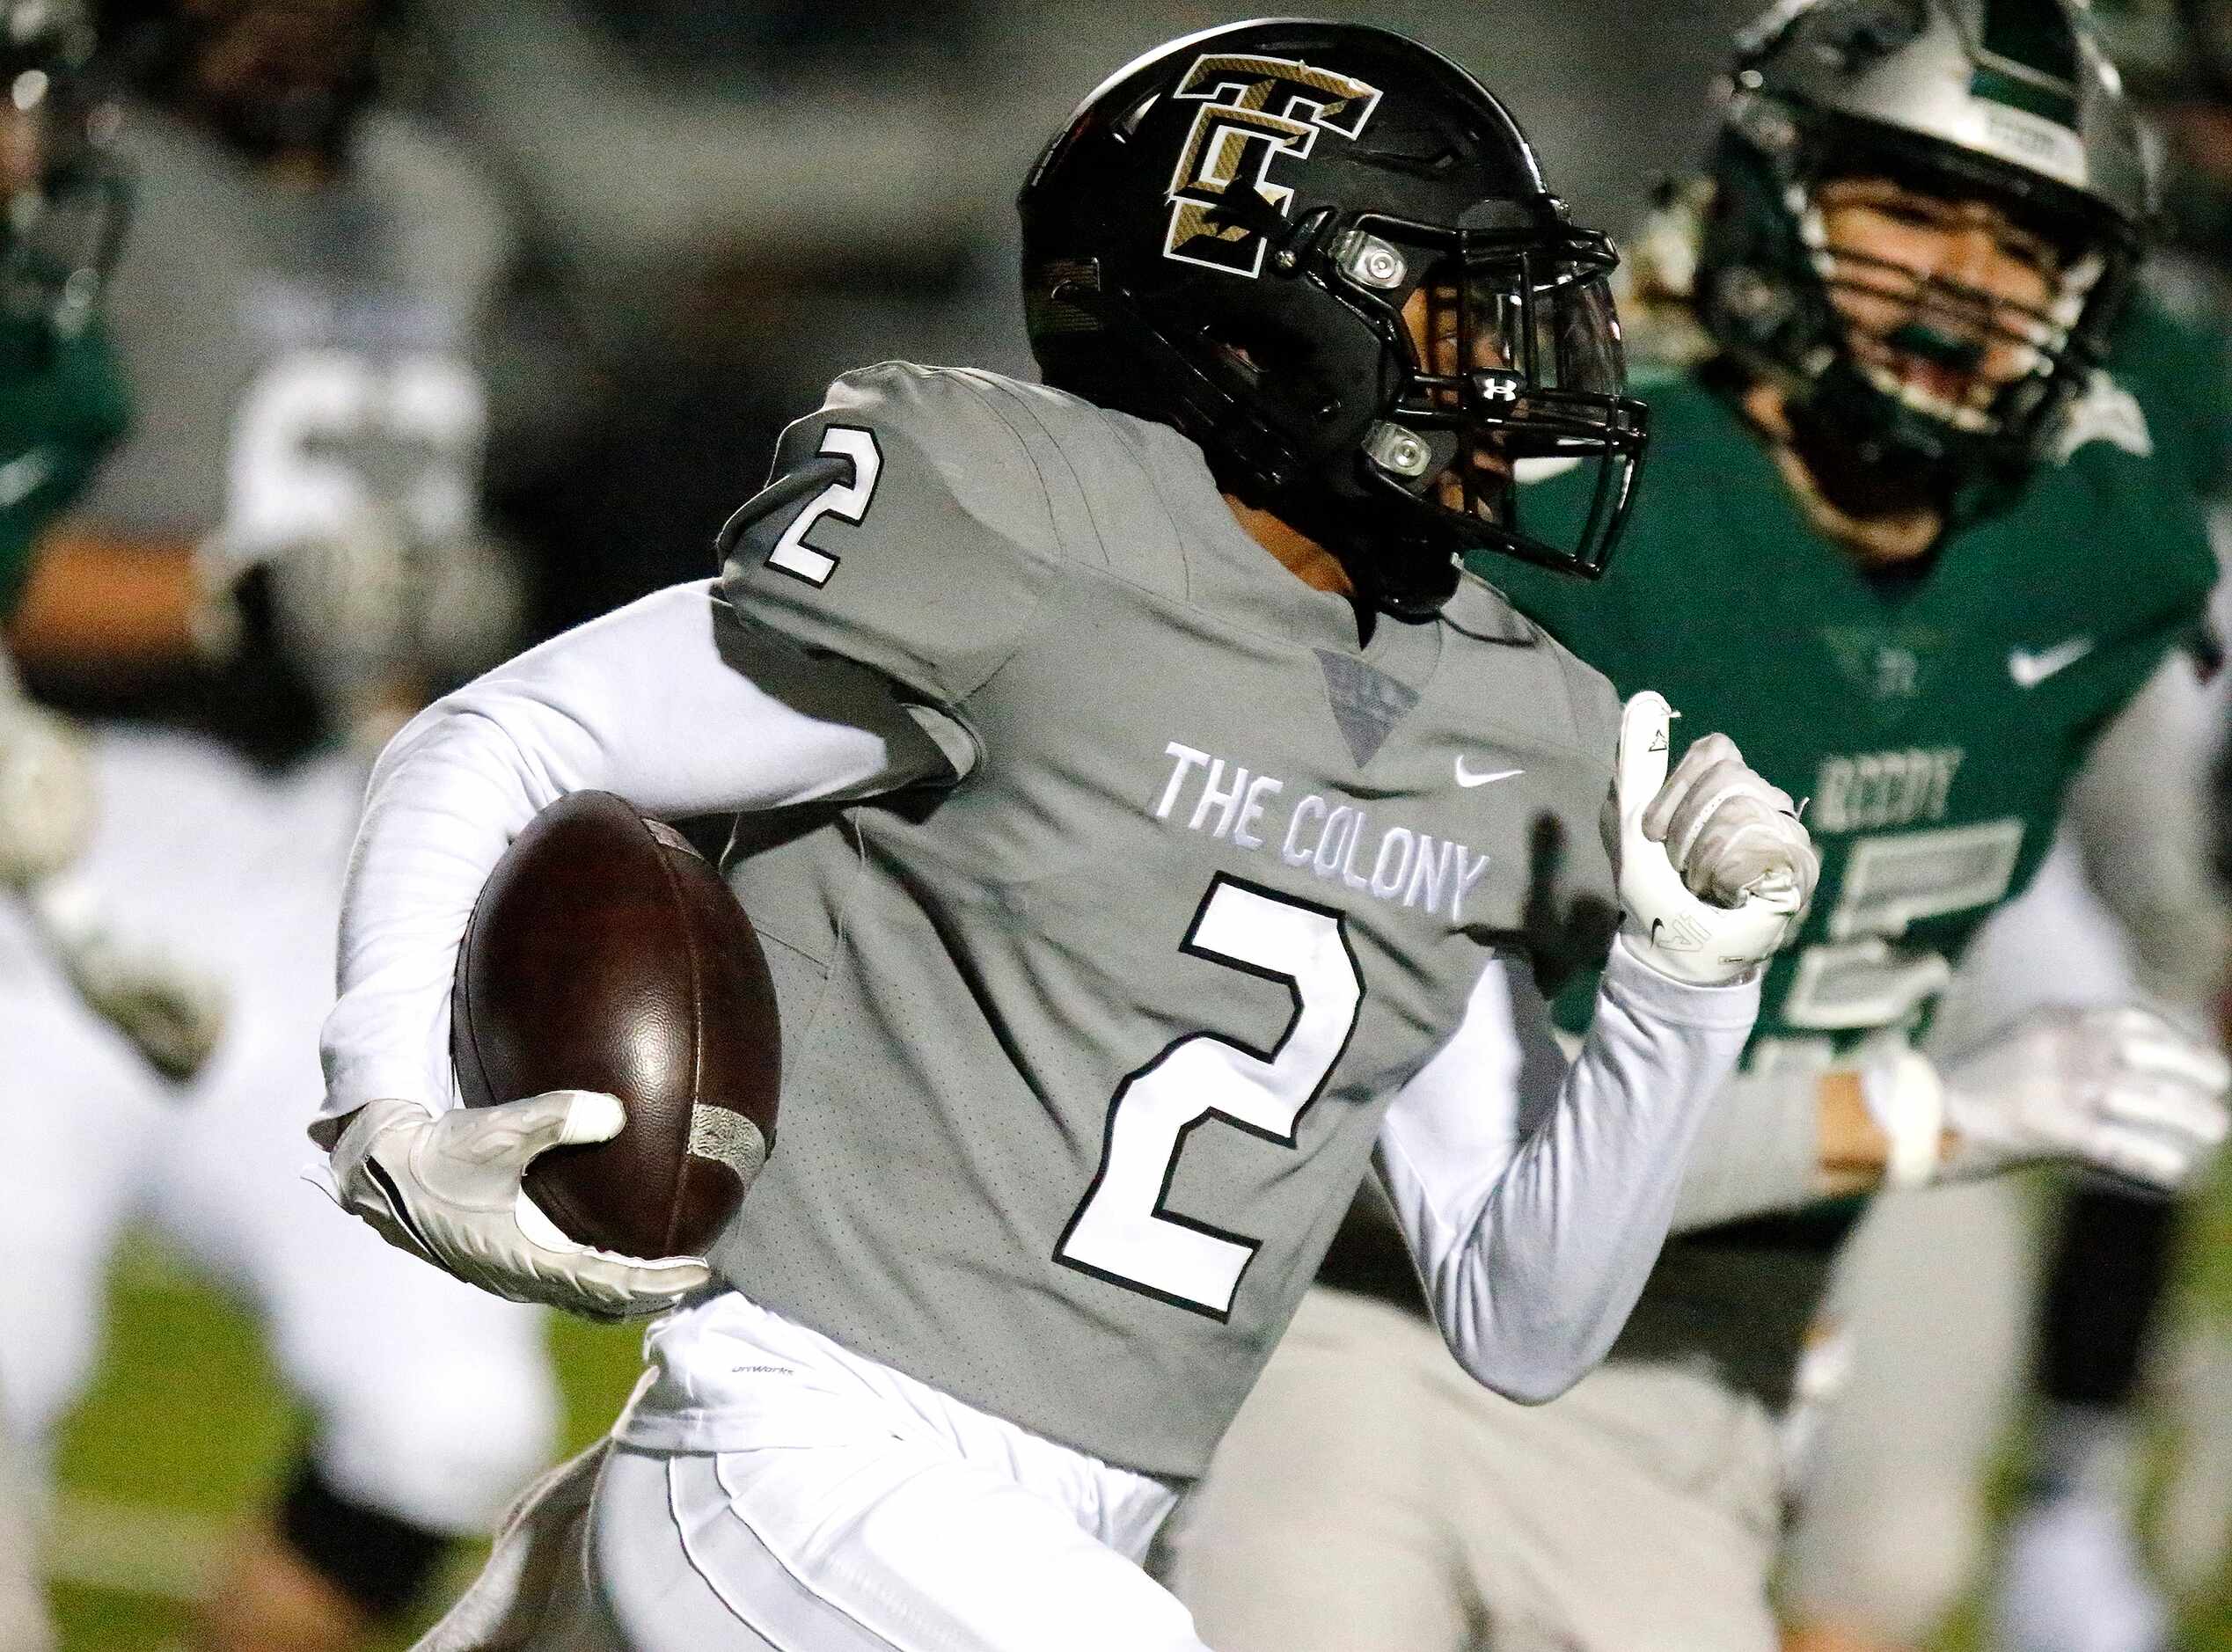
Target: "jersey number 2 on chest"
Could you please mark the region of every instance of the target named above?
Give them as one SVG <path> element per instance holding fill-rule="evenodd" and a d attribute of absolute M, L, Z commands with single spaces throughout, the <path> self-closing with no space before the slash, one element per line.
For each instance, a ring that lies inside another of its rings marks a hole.
<path fill-rule="evenodd" d="M 1363 999 L 1363 982 L 1339 912 L 1219 874 L 1212 881 L 1180 947 L 1182 954 L 1285 986 L 1294 1005 L 1285 1027 L 1269 1049 L 1256 1049 L 1205 1031 L 1180 1038 L 1123 1079 L 1110 1100 L 1100 1166 L 1055 1249 L 1057 1261 L 1128 1289 L 1224 1321 L 1240 1278 L 1261 1242 L 1173 1211 L 1167 1204 L 1186 1143 L 1194 1129 L 1213 1120 L 1292 1150 L 1300 1118 L 1319 1094 L 1352 1035 Z"/>

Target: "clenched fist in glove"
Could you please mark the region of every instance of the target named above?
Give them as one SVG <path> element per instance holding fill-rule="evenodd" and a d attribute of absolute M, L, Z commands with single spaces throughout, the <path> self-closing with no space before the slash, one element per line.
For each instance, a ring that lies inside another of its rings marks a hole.
<path fill-rule="evenodd" d="M 1695 742 L 1670 777 L 1667 773 L 1671 709 L 1661 695 L 1644 691 L 1627 702 L 1621 729 L 1616 781 L 1620 830 L 1619 888 L 1624 934 L 1638 954 L 1665 975 L 1696 984 L 1724 984 L 1745 976 L 1795 933 L 1819 876 L 1819 857 L 1789 797 L 1747 768 L 1732 740 L 1716 733 Z"/>
<path fill-rule="evenodd" d="M 534 1157 L 557 1145 L 609 1140 L 626 1122 L 621 1102 L 602 1093 L 566 1089 L 483 1108 L 456 1108 L 436 1115 L 408 1100 L 376 1100 L 352 1115 L 333 1147 L 329 1173 L 311 1176 L 344 1209 L 362 1217 L 391 1242 L 477 1286 L 512 1300 L 543 1303 L 596 1319 L 629 1319 L 662 1312 L 710 1281 L 710 1268 L 697 1256 L 640 1261 L 583 1246 L 565 1236 L 523 1190 L 523 1174 Z"/>
<path fill-rule="evenodd" d="M 1987 1174 L 2013 1165 L 2048 1159 L 2075 1162 L 2169 1191 L 2183 1187 L 2203 1166 L 2227 1134 L 2232 1071 L 2224 1056 L 2146 1010 L 2048 1008 L 2027 1015 L 1981 1045 L 1936 1064 L 1910 1050 L 1899 1050 L 1863 1066 L 1861 1084 L 1870 1111 L 1891 1143 L 1892 1181 L 1904 1182 Z"/>

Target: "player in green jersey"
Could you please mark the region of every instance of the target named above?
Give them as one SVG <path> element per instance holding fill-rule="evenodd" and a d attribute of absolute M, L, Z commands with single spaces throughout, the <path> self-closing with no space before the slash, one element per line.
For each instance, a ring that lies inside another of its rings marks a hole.
<path fill-rule="evenodd" d="M 1455 1393 L 1418 1321 L 1363 1296 L 1371 1223 L 1356 1219 L 1336 1290 L 1313 1298 L 1235 1427 L 1175 1550 L 1174 1576 L 1211 1643 L 1240 1652 L 1342 1648 L 1583 1648 L 1587 1652 L 1766 1652 L 1778 1639 L 1766 1590 L 1781 1513 L 1778 1430 L 1827 1269 L 1867 1191 L 2058 1158 L 2167 1188 L 2181 1183 L 2224 1130 L 2222 1061 L 2138 1012 L 2038 1014 L 1978 1048 L 1928 1048 L 1928 1013 L 1972 932 L 2029 881 L 2052 841 L 2064 790 L 2099 730 L 2193 628 L 2215 573 L 2198 508 L 2176 464 L 2151 454 L 2145 407 L 2099 367 L 2134 265 L 2145 191 L 2131 121 L 2077 14 L 2053 0 L 1890 4 L 1780 6 L 1742 40 L 1698 263 L 1693 321 L 1701 356 L 1650 383 L 1652 474 L 1606 579 L 1589 587 L 1547 570 L 1498 568 L 1492 577 L 1529 616 L 1623 686 L 1662 682 L 1701 727 L 1723 728 L 1808 810 L 1825 846 L 1825 882 L 1798 944 L 1772 967 L 1761 1020 L 1687 1181 L 1680 1224 L 1607 1369 L 1537 1413 Z M 1522 465 L 1519 516 L 1539 530 L 1586 511 L 1575 477 Z M 1585 978 L 1560 1005 L 1569 1028 L 1587 1024 Z M 1328 1547 L 1343 1557 L 1336 1583 L 1315 1573 Z"/>
<path fill-rule="evenodd" d="M 2225 1496 L 2221 1406 L 2205 1397 L 2225 1341 L 2199 1316 L 2172 1314 L 2187 1202 L 2153 1195 L 2108 1176 L 2054 1177 L 2049 1198 L 2026 1180 L 1929 1189 L 1880 1202 L 1850 1246 L 1831 1314 L 1851 1366 L 1808 1454 L 1782 1594 L 1787 1614 L 1874 1645 L 1913 1645 L 1945 1617 L 1991 1564 L 1990 1616 L 2000 1652 L 2109 1652 L 2159 1645 L 2171 1619 L 2173 1589 L 2207 1585 L 2224 1546 L 2211 1513 Z M 2205 1032 L 2227 956 L 2228 912 L 2205 867 L 2206 762 L 2228 718 L 2227 682 L 2205 676 L 2203 649 L 2177 648 L 2100 738 L 2067 794 L 2058 841 L 2028 891 L 1972 942 L 1932 1035 L 1946 1048 L 2041 1002 L 2143 1002 Z M 2171 323 L 2151 301 L 2135 303 L 2111 344 L 2111 369 L 2137 400 L 2163 475 L 2187 469 L 2206 493 L 2224 459 L 2227 376 L 2220 338 Z M 2018 1412 L 2025 1450 L 2017 1495 L 2001 1523 L 1989 1517 L 1985 1494 Z M 2175 1439 L 2174 1474 L 2141 1541 L 2140 1480 L 2151 1442 Z"/>
<path fill-rule="evenodd" d="M 0 109 L 0 194 L 7 206 L 0 225 L 0 625 L 16 615 L 37 553 L 89 484 L 129 422 L 127 392 L 96 308 L 124 229 L 127 186 L 106 144 L 99 102 L 84 78 L 94 40 L 82 13 L 71 4 L 0 3 L 0 72 L 14 91 Z M 23 698 L 7 649 L 0 646 L 0 893 L 21 903 L 76 855 L 91 815 L 91 785 L 81 741 L 67 724 Z"/>
<path fill-rule="evenodd" d="M 80 495 L 128 422 L 127 397 L 98 319 L 97 303 L 124 226 L 122 180 L 108 159 L 83 74 L 94 42 L 83 16 L 71 6 L 39 0 L 0 4 L 0 72 L 12 91 L 0 112 L 0 623 L 14 612 L 40 539 Z M 91 814 L 83 745 L 68 726 L 22 698 L 5 647 L 0 647 L 0 899 L 17 904 L 76 854 Z M 26 1524 L 17 1517 L 15 1477 L 0 1473 L 0 1644 L 30 1652 L 49 1644 Z"/>
<path fill-rule="evenodd" d="M 37 540 L 80 495 L 128 423 L 126 394 L 94 307 L 124 226 L 123 179 L 110 160 L 82 73 L 92 51 L 92 33 L 75 6 L 24 3 L 0 5 L 0 69 L 15 91 L 0 110 L 0 188 L 8 208 L 0 234 L 0 622 L 14 613 L 28 576 Z M 19 893 L 61 866 L 74 850 L 89 809 L 75 743 L 61 726 L 22 701 L 4 653 L 0 653 L 0 884 Z"/>

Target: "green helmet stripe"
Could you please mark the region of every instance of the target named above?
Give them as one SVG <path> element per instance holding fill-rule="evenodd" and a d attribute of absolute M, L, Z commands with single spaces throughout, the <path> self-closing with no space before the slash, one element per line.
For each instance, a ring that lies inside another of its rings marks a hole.
<path fill-rule="evenodd" d="M 2077 131 L 2079 123 L 2077 100 L 2073 93 L 2043 85 L 1981 64 L 1972 70 L 1968 89 L 1972 95 L 2011 106 Z"/>

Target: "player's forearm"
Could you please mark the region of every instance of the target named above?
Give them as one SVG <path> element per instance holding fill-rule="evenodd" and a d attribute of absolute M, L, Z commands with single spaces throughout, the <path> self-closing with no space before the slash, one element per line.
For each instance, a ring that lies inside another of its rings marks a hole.
<path fill-rule="evenodd" d="M 457 950 L 479 890 L 509 844 L 543 807 L 575 790 L 610 789 L 653 816 L 678 817 L 871 794 L 947 771 L 940 751 L 868 673 L 816 661 L 749 627 L 699 584 L 658 593 L 535 650 L 429 707 L 399 734 L 376 765 L 345 891 L 339 953 L 340 998 L 326 1026 L 326 1117 L 340 1115 L 382 1095 L 447 1105 L 453 1094 L 447 1054 L 449 992 Z"/>
<path fill-rule="evenodd" d="M 2232 716 L 2232 670 L 2205 676 L 2188 651 L 2178 648 L 2167 656 L 2148 684 L 2100 735 L 2068 793 L 2065 835 L 2074 840 L 2086 884 L 2120 926 L 2134 975 L 2127 998 L 2155 1003 L 2184 1019 L 2198 1019 L 2227 984 L 2226 955 L 2232 944 L 2232 902 L 2209 867 L 2208 764 Z M 2088 976 L 2099 976 L 2117 961 L 2113 949 L 2088 961 Z"/>
<path fill-rule="evenodd" d="M 1895 1144 L 1867 1100 L 1865 1077 L 1859 1066 L 1840 1066 L 1823 1072 L 1808 1067 L 1738 1075 L 1716 1100 L 1699 1132 L 1679 1195 L 1672 1227 L 1686 1232 L 1801 1208 L 1817 1200 L 1875 1190 L 1891 1173 Z M 1943 1137 L 1933 1146 L 1926 1137 L 1906 1151 L 1916 1162 L 1906 1167 L 1909 1177 L 1925 1178 L 1943 1156 Z"/>
<path fill-rule="evenodd" d="M 70 523 L 42 537 L 20 604 L 9 625 L 10 645 L 29 666 L 156 669 L 179 665 L 196 657 L 195 622 L 201 601 L 191 542 L 113 537 Z"/>
<path fill-rule="evenodd" d="M 1799 1208 L 1819 1198 L 1873 1188 L 1884 1177 L 1888 1142 L 1869 1112 L 1855 1070 L 1789 1069 L 1736 1075 L 1714 1100 L 1700 1128 L 1679 1193 L 1673 1224 L 1678 1232 Z"/>
<path fill-rule="evenodd" d="M 1757 1013 L 1757 984 L 1701 988 L 1674 983 L 1643 965 L 1619 945 L 1606 970 L 1590 1035 L 1570 1069 L 1560 1062 L 1528 983 L 1513 989 L 1508 1050 L 1499 1071 L 1483 1040 L 1470 1061 L 1475 1113 L 1493 1107 L 1481 1089 L 1501 1084 L 1516 1100 L 1507 1151 L 1500 1160 L 1474 1124 L 1452 1127 L 1447 1084 L 1438 1082 L 1398 1103 L 1380 1137 L 1379 1167 L 1421 1268 L 1438 1323 L 1460 1362 L 1481 1382 L 1513 1398 L 1535 1403 L 1560 1393 L 1602 1359 L 1640 1293 L 1671 1224 L 1685 1159 L 1711 1099 L 1726 1083 Z"/>

